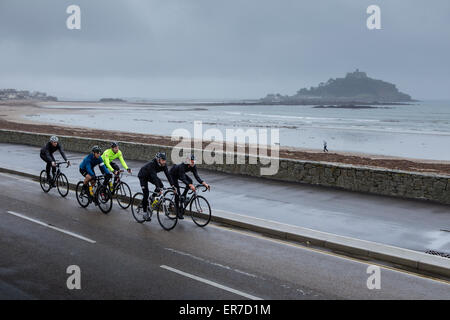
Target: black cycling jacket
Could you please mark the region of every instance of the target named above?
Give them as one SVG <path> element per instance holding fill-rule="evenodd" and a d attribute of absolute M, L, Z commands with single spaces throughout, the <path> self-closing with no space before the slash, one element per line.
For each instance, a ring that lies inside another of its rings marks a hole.
<path fill-rule="evenodd" d="M 59 142 L 55 148 L 50 141 L 45 146 L 43 146 L 40 152 L 40 153 L 48 162 L 52 162 L 55 161 L 53 155 L 53 153 L 59 150 L 60 154 L 61 154 L 65 161 L 67 161 L 67 158 L 65 154 L 61 144 Z"/>
<path fill-rule="evenodd" d="M 172 177 L 174 181 L 180 180 L 187 185 L 191 183 L 190 182 L 186 177 L 186 173 L 188 172 L 192 172 L 197 181 L 201 184 L 203 183 L 203 180 L 199 177 L 196 165 L 192 167 L 187 164 L 183 163 L 180 164 L 176 165 L 174 165 L 170 170 L 170 174 Z"/>
<path fill-rule="evenodd" d="M 165 174 L 170 184 L 170 185 L 174 185 L 173 180 L 169 173 L 167 166 L 168 165 L 162 166 L 159 165 L 157 160 L 156 158 L 144 165 L 140 170 L 138 174 L 138 178 L 145 178 L 148 180 L 154 180 L 155 177 L 157 177 L 157 173 L 163 171 Z"/>

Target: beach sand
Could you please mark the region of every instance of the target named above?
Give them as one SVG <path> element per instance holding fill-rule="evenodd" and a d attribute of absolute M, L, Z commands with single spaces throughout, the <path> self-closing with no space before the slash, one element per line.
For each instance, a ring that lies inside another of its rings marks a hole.
<path fill-rule="evenodd" d="M 39 102 L 21 101 L 0 101 L 0 129 L 18 130 L 22 131 L 65 136 L 77 136 L 89 138 L 95 138 L 114 141 L 123 141 L 174 146 L 178 144 L 178 141 L 172 141 L 170 136 L 165 136 L 114 131 L 98 130 L 89 128 L 53 125 L 31 120 L 33 115 L 37 116 L 44 113 L 65 113 L 68 109 L 55 109 L 42 108 Z M 349 152 L 333 152 L 325 153 L 321 150 L 305 149 L 280 146 L 279 157 L 284 158 L 325 162 L 356 165 L 417 172 L 424 172 L 450 175 L 450 161 L 439 161 L 403 158 L 388 156 L 373 155 L 361 153 Z M 52 105 L 60 104 L 78 106 L 82 103 L 84 107 L 92 107 L 92 109 L 81 108 L 79 109 L 70 109 L 71 112 L 76 112 L 85 113 L 96 108 L 108 107 L 108 103 L 84 102 L 56 102 Z M 203 142 L 203 147 L 209 146 L 211 142 Z M 148 106 L 157 107 L 157 104 L 147 104 Z M 51 104 L 46 102 L 47 105 Z"/>

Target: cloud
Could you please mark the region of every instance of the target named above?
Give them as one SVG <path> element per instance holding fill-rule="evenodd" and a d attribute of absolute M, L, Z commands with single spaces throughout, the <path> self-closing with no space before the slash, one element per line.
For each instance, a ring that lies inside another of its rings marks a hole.
<path fill-rule="evenodd" d="M 346 72 L 358 68 L 365 70 L 371 76 L 396 83 L 400 88 L 416 97 L 441 97 L 447 95 L 450 48 L 450 24 L 448 17 L 450 3 L 445 0 L 438 0 L 428 3 L 421 1 L 378 1 L 382 11 L 382 30 L 370 31 L 365 26 L 367 15 L 365 10 L 373 1 L 344 0 L 340 1 L 252 0 L 206 0 L 102 1 L 74 0 L 70 1 L 50 0 L 33 1 L 17 0 L 2 0 L 0 7 L 1 86 L 27 84 L 32 88 L 51 83 L 51 88 L 38 88 L 56 94 L 66 92 L 75 95 L 87 92 L 94 94 L 99 82 L 103 91 L 122 96 L 156 94 L 143 89 L 148 84 L 173 97 L 260 97 L 270 91 L 291 94 L 301 87 L 314 85 L 331 77 L 343 76 Z M 67 5 L 78 4 L 82 11 L 82 30 L 68 30 L 65 26 Z M 423 76 L 436 81 L 423 83 Z M 63 84 L 53 79 L 65 79 Z"/>

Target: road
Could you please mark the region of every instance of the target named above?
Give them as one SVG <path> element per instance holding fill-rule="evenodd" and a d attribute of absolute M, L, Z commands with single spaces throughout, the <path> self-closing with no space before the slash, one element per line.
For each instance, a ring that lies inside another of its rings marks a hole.
<path fill-rule="evenodd" d="M 450 253 L 450 207 L 434 203 L 366 194 L 300 184 L 275 181 L 264 179 L 200 170 L 200 176 L 212 185 L 212 192 L 207 194 L 214 210 L 218 210 L 251 216 L 326 232 L 395 246 L 418 251 L 433 250 Z M 20 145 L 0 144 L 0 149 L 3 155 L 0 159 L 0 167 L 26 172 L 38 175 L 44 165 L 39 156 L 39 148 Z M 67 152 L 74 166 L 63 170 L 68 176 L 70 182 L 75 183 L 82 177 L 78 171 L 78 166 L 85 154 Z M 130 184 L 133 192 L 140 191 L 138 180 L 136 176 L 139 169 L 144 163 L 139 161 L 127 161 L 129 166 L 134 169 L 134 176 L 126 177 L 125 181 Z"/>
<path fill-rule="evenodd" d="M 155 219 L 147 224 L 139 224 L 134 221 L 129 210 L 125 211 L 115 205 L 110 215 L 105 215 L 93 206 L 83 209 L 79 207 L 72 191 L 65 200 L 52 190 L 48 195 L 42 192 L 37 182 L 17 176 L 0 174 L 0 257 L 0 299 L 39 299 L 400 299 L 450 299 L 450 286 L 448 282 L 432 279 L 381 266 L 380 289 L 368 290 L 367 285 L 369 263 L 265 237 L 212 224 L 203 229 L 197 227 L 189 220 L 182 221 L 170 232 L 163 231 Z M 70 275 L 65 272 L 70 265 L 77 265 L 81 271 L 81 290 L 68 290 L 66 283 Z"/>

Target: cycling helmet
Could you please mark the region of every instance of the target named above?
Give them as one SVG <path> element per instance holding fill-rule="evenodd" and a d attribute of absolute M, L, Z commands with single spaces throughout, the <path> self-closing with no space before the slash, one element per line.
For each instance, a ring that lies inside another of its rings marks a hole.
<path fill-rule="evenodd" d="M 48 141 L 53 142 L 58 142 L 59 140 L 57 136 L 51 136 L 50 140 Z"/>
<path fill-rule="evenodd" d="M 119 147 L 118 146 L 118 142 L 112 142 L 111 144 L 111 148 Z"/>
<path fill-rule="evenodd" d="M 166 160 L 167 160 L 166 154 L 163 152 L 158 152 L 155 157 L 159 160 L 159 159 Z"/>
<path fill-rule="evenodd" d="M 189 158 L 191 161 L 195 161 L 196 159 L 195 155 L 193 154 L 192 153 L 189 157 Z"/>
<path fill-rule="evenodd" d="M 96 146 L 95 145 L 92 149 L 92 152 L 95 153 L 101 153 L 102 151 L 100 147 Z"/>

